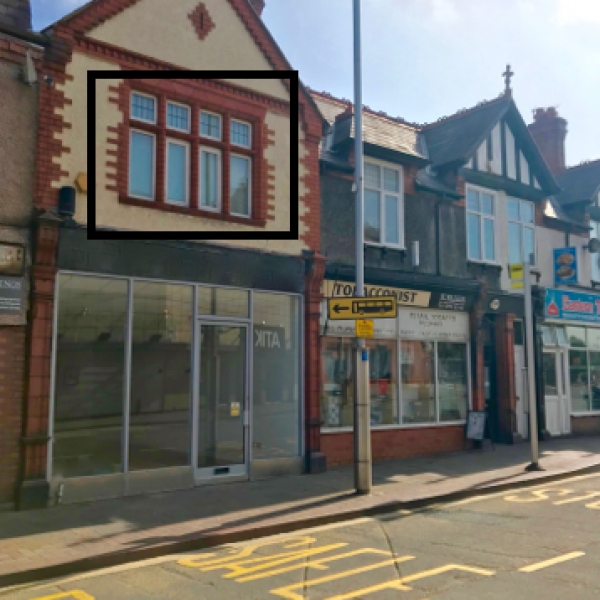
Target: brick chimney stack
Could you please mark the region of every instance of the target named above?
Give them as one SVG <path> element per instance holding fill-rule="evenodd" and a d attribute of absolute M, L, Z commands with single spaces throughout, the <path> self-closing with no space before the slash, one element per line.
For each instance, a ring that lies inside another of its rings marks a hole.
<path fill-rule="evenodd" d="M 32 28 L 31 11 L 30 0 L 0 0 L 0 26 L 3 25 L 24 31 L 30 31 Z"/>
<path fill-rule="evenodd" d="M 528 126 L 529 130 L 538 146 L 548 165 L 552 173 L 556 176 L 560 175 L 566 170 L 565 149 L 565 140 L 567 132 L 567 121 L 559 116 L 555 107 L 548 108 L 537 108 L 534 112 L 534 122 Z"/>
<path fill-rule="evenodd" d="M 249 0 L 256 13 L 260 16 L 261 16 L 263 11 L 265 7 L 265 0 Z"/>

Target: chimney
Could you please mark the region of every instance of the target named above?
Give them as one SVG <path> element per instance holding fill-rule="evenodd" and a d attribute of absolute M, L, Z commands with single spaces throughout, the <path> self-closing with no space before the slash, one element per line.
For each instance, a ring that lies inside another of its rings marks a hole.
<path fill-rule="evenodd" d="M 30 31 L 32 28 L 30 0 L 0 0 L 0 26 L 3 25 L 24 31 Z"/>
<path fill-rule="evenodd" d="M 553 175 L 557 176 L 561 174 L 566 170 L 565 151 L 565 140 L 567 132 L 567 121 L 559 116 L 555 107 L 548 108 L 537 108 L 534 112 L 534 122 L 528 126 L 530 132 L 538 146 L 548 165 Z"/>
<path fill-rule="evenodd" d="M 249 0 L 250 3 L 253 8 L 260 18 L 265 7 L 265 0 Z"/>

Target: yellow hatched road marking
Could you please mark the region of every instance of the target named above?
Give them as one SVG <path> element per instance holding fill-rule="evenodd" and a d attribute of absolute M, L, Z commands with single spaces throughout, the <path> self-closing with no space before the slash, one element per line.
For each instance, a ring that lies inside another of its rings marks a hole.
<path fill-rule="evenodd" d="M 387 589 L 392 590 L 409 591 L 413 588 L 405 585 L 407 583 L 433 576 L 453 570 L 458 570 L 486 576 L 492 576 L 496 572 L 467 566 L 455 564 L 451 564 L 429 570 L 420 572 L 398 579 L 360 589 L 349 593 L 327 598 L 327 600 L 349 600 L 355 598 L 360 598 L 369 594 Z"/>
<path fill-rule="evenodd" d="M 271 594 L 280 596 L 289 600 L 304 600 L 304 595 L 295 594 L 293 590 L 306 588 L 366 572 L 397 563 L 408 561 L 414 559 L 414 556 L 405 556 L 394 559 L 388 560 L 378 563 L 350 570 L 344 572 L 286 586 L 269 591 Z"/>
<path fill-rule="evenodd" d="M 529 573 L 560 563 L 585 555 L 585 552 L 576 551 L 576 552 L 569 553 L 561 556 L 524 567 L 519 569 L 519 571 Z"/>
<path fill-rule="evenodd" d="M 270 571 L 244 577 L 237 579 L 236 582 L 240 583 L 257 580 L 257 579 L 264 578 L 298 569 L 313 568 L 320 570 L 326 570 L 328 567 L 323 564 L 337 560 L 363 554 L 377 554 L 387 556 L 393 556 L 389 551 L 368 548 L 356 550 L 339 555 L 327 557 L 306 563 L 301 563 Z"/>
<path fill-rule="evenodd" d="M 558 496 L 564 496 L 569 494 L 573 492 L 573 490 L 565 489 L 545 489 L 543 490 L 536 490 L 530 491 L 533 497 L 520 497 L 519 495 L 515 495 L 505 496 L 504 499 L 505 501 L 526 503 L 537 502 L 550 499 L 547 494 L 555 494 Z"/>

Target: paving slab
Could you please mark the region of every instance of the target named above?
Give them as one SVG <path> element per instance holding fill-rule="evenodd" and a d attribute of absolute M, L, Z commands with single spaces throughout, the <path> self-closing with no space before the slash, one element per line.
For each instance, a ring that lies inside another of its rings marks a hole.
<path fill-rule="evenodd" d="M 259 481 L 226 484 L 179 491 L 53 507 L 36 511 L 0 513 L 0 587 L 74 573 L 177 552 L 186 551 L 374 514 L 497 491 L 526 483 L 536 484 L 587 471 L 600 470 L 600 437 L 554 439 L 540 443 L 542 471 L 526 472 L 525 467 L 530 463 L 530 449 L 526 443 L 433 456 L 381 462 L 374 465 L 372 494 L 367 497 L 354 495 L 352 466 L 336 468 L 323 474 L 280 477 Z"/>

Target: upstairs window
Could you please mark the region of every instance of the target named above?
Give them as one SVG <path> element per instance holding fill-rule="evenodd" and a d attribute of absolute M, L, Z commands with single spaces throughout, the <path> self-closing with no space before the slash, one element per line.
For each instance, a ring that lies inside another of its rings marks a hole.
<path fill-rule="evenodd" d="M 491 193 L 471 188 L 467 188 L 467 240 L 468 258 L 472 260 L 491 262 L 495 262 L 496 258 L 495 247 L 495 196 Z"/>
<path fill-rule="evenodd" d="M 172 102 L 167 102 L 167 127 L 185 132 L 190 132 L 190 108 L 184 105 Z"/>
<path fill-rule="evenodd" d="M 231 144 L 247 148 L 251 148 L 251 128 L 249 124 L 234 120 L 231 120 Z"/>
<path fill-rule="evenodd" d="M 404 230 L 403 223 L 404 217 L 402 171 L 399 167 L 384 166 L 376 163 L 366 162 L 364 166 L 364 229 L 365 243 L 402 248 L 404 244 Z"/>
<path fill-rule="evenodd" d="M 129 196 L 149 200 L 154 200 L 155 176 L 155 136 L 138 130 L 132 130 L 130 134 L 130 161 L 129 184 Z"/>
<path fill-rule="evenodd" d="M 534 204 L 531 202 L 508 198 L 507 202 L 508 232 L 509 263 L 514 264 L 528 261 L 534 266 L 536 258 L 535 254 L 535 233 L 534 210 Z"/>
<path fill-rule="evenodd" d="M 156 99 L 149 95 L 138 93 L 136 92 L 131 95 L 131 118 L 149 123 L 156 124 Z"/>
<path fill-rule="evenodd" d="M 204 137 L 216 140 L 221 140 L 222 136 L 221 131 L 221 119 L 220 115 L 202 111 L 200 117 L 200 135 Z"/>

